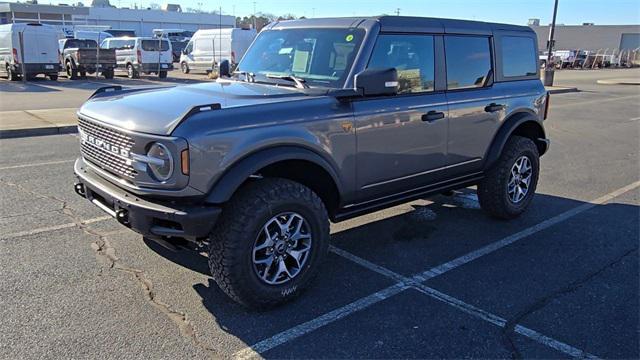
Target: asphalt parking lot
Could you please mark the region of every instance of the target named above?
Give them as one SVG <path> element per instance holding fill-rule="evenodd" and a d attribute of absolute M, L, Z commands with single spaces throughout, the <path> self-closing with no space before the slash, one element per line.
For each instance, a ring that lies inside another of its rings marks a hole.
<path fill-rule="evenodd" d="M 557 74 L 558 85 L 577 86 L 581 92 L 553 95 L 546 127 L 552 148 L 542 159 L 538 192 L 527 214 L 508 222 L 488 218 L 479 208 L 473 187 L 449 196 L 436 196 L 332 225 L 332 250 L 316 284 L 295 302 L 265 313 L 248 312 L 228 299 L 209 277 L 205 254 L 187 249 L 171 252 L 126 229 L 74 193 L 72 165 L 79 149 L 75 134 L 0 140 L 0 358 L 229 358 L 233 357 L 300 358 L 640 358 L 639 296 L 640 148 L 640 86 L 597 85 L 598 78 L 640 76 L 640 71 L 634 70 L 566 71 Z M 42 79 L 26 86 L 2 81 L 1 111 L 25 109 L 25 95 L 37 96 L 40 109 L 78 106 L 86 96 L 106 80 L 51 83 Z M 174 70 L 168 80 L 116 78 L 112 83 L 131 85 L 179 84 L 204 80 L 204 74 L 183 76 Z"/>

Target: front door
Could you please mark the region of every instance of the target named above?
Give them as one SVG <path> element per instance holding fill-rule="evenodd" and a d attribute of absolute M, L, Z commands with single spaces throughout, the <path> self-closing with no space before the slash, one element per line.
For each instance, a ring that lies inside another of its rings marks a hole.
<path fill-rule="evenodd" d="M 430 35 L 401 35 L 380 34 L 367 68 L 397 68 L 400 85 L 398 96 L 363 99 L 353 103 L 357 141 L 357 179 L 360 202 L 374 199 L 428 185 L 438 179 L 439 169 L 445 165 L 448 110 L 445 93 L 435 92 L 435 50 L 434 37 Z"/>

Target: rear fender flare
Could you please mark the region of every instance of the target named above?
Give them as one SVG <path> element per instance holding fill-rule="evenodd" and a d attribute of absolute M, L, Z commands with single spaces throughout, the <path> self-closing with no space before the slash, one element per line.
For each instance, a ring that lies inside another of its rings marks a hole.
<path fill-rule="evenodd" d="M 499 158 L 506 143 L 509 138 L 519 126 L 525 123 L 530 122 L 534 123 L 538 128 L 542 136 L 532 140 L 537 143 L 544 140 L 537 140 L 539 139 L 546 139 L 546 135 L 542 126 L 537 119 L 535 115 L 528 112 L 519 112 L 510 116 L 499 129 L 494 137 L 493 141 L 486 154 L 485 159 L 484 168 L 487 169 L 491 167 Z"/>

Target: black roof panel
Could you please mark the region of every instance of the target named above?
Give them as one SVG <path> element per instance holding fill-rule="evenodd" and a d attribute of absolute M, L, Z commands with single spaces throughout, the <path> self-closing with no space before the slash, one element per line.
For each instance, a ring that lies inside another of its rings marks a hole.
<path fill-rule="evenodd" d="M 464 20 L 421 17 L 397 16 L 380 16 L 378 17 L 360 17 L 326 18 L 302 19 L 277 22 L 270 24 L 266 29 L 302 28 L 307 27 L 337 27 L 339 28 L 358 27 L 372 28 L 376 23 L 380 25 L 381 31 L 390 32 L 417 32 L 440 33 L 479 34 L 483 34 L 490 35 L 494 30 L 513 31 L 519 31 L 534 32 L 527 26 Z"/>

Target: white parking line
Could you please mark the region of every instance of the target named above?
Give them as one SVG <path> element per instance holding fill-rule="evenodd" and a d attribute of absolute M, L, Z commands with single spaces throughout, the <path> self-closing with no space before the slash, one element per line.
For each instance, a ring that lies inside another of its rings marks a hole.
<path fill-rule="evenodd" d="M 75 159 L 73 160 L 65 160 L 53 161 L 38 163 L 25 164 L 0 167 L 0 170 L 6 170 L 24 168 L 41 166 L 59 164 L 67 163 L 71 163 L 75 161 Z"/>
<path fill-rule="evenodd" d="M 356 301 L 334 310 L 314 319 L 289 329 L 282 332 L 235 353 L 233 358 L 244 359 L 259 358 L 261 354 L 267 351 L 313 331 L 328 324 L 332 323 L 351 314 L 384 300 L 401 292 L 407 289 L 406 285 L 398 283 L 362 298 Z"/>
<path fill-rule="evenodd" d="M 39 234 L 42 233 L 59 230 L 69 228 L 76 226 L 76 223 L 66 223 L 64 224 L 58 225 L 40 228 L 19 232 L 4 235 L 0 235 L 0 240 L 4 240 L 21 237 Z M 89 224 L 107 220 L 113 218 L 110 216 L 101 216 L 82 221 L 83 224 Z"/>
<path fill-rule="evenodd" d="M 331 251 L 350 260 L 368 268 L 373 271 L 398 281 L 398 284 L 385 289 L 380 292 L 388 292 L 395 286 L 399 286 L 403 289 L 384 297 L 387 298 L 396 294 L 409 287 L 424 288 L 422 282 L 461 266 L 478 258 L 489 254 L 533 234 L 548 228 L 570 218 L 613 199 L 640 186 L 639 180 L 589 202 L 572 209 L 489 245 L 409 278 L 405 277 L 390 270 L 332 246 Z M 253 357 L 265 352 L 342 318 L 348 315 L 364 309 L 382 300 L 377 297 L 378 292 L 362 298 L 307 322 L 282 332 L 235 353 L 234 357 L 243 358 Z M 588 356 L 580 350 L 521 326 L 517 326 L 515 330 L 520 334 L 572 356 L 579 353 L 581 357 Z M 505 326 L 499 320 L 505 320 L 467 304 L 467 310 L 477 309 L 476 314 L 486 316 L 486 320 L 500 326 Z M 370 301 L 371 297 L 375 297 L 378 301 Z M 337 318 L 336 313 L 342 315 Z"/>
<path fill-rule="evenodd" d="M 592 201 L 571 209 L 535 225 L 500 240 L 443 264 L 439 265 L 416 276 L 416 280 L 424 281 L 447 272 L 470 262 L 478 258 L 486 255 L 518 241 L 535 233 L 539 232 L 606 202 L 614 198 L 639 187 L 640 181 L 637 181 L 607 194 Z"/>

